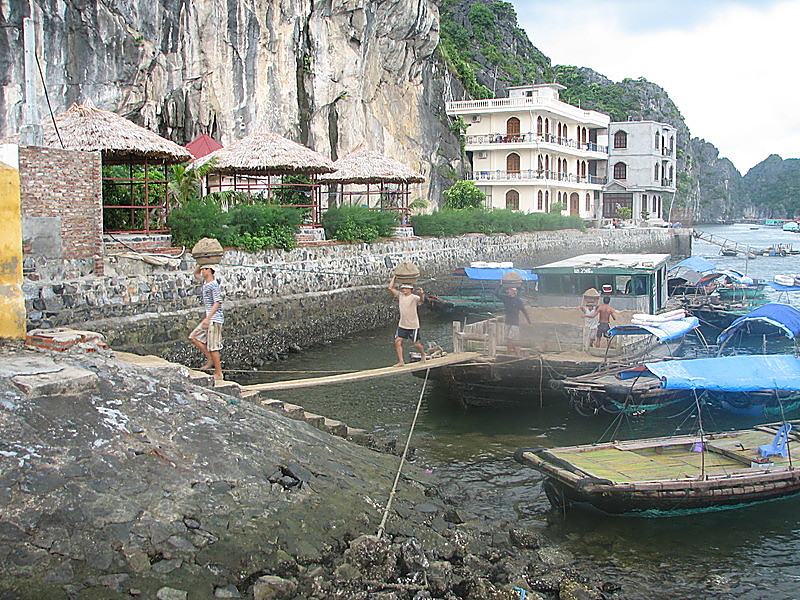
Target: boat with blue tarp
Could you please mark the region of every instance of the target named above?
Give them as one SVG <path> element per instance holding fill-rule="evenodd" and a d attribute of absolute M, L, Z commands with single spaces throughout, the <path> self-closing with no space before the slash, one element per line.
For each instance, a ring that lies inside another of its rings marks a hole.
<path fill-rule="evenodd" d="M 800 311 L 790 305 L 769 303 L 739 318 L 716 338 L 716 356 L 705 358 L 685 358 L 645 363 L 566 379 L 554 386 L 567 392 L 571 406 L 581 414 L 590 415 L 603 411 L 614 413 L 638 414 L 671 406 L 678 403 L 692 403 L 696 394 L 704 406 L 747 415 L 779 415 L 783 411 L 793 411 L 800 408 L 800 374 L 796 370 L 798 360 L 788 354 L 784 364 L 751 354 L 731 356 L 719 356 L 727 349 L 734 349 L 740 353 L 759 348 L 765 357 L 782 356 L 787 350 L 787 341 L 792 345 L 788 350 L 796 350 L 795 341 L 800 333 Z M 670 384 L 663 375 L 661 369 L 691 369 L 695 388 Z M 787 373 L 794 373 L 789 389 L 775 385 L 765 366 L 763 372 L 758 370 L 762 364 L 779 367 L 793 367 Z M 742 371 L 736 375 L 746 378 L 753 388 L 745 390 L 725 390 L 726 381 L 736 369 Z M 608 334 L 625 333 L 625 326 L 613 328 Z M 778 350 L 782 354 L 766 354 L 771 350 Z"/>
<path fill-rule="evenodd" d="M 455 352 L 472 351 L 480 353 L 482 358 L 473 364 L 446 366 L 431 370 L 430 377 L 447 388 L 451 395 L 464 406 L 473 407 L 517 406 L 541 400 L 542 395 L 551 380 L 582 375 L 615 365 L 625 365 L 657 356 L 670 356 L 679 342 L 672 342 L 672 349 L 661 343 L 651 332 L 641 328 L 634 334 L 603 338 L 601 345 L 595 334 L 587 335 L 587 318 L 580 308 L 581 300 L 590 289 L 599 299 L 599 289 L 617 311 L 617 322 L 630 323 L 635 314 L 652 315 L 662 309 L 667 298 L 666 289 L 667 254 L 586 254 L 532 268 L 533 274 L 539 277 L 535 305 L 524 308 L 529 320 L 520 319 L 512 350 L 504 315 L 467 324 L 453 322 L 453 348 Z"/>
<path fill-rule="evenodd" d="M 433 310 L 442 313 L 458 313 L 487 314 L 502 310 L 503 304 L 495 294 L 505 277 L 512 273 L 517 275 L 519 281 L 523 282 L 520 290 L 521 296 L 529 295 L 533 290 L 531 282 L 537 282 L 538 276 L 529 269 L 515 268 L 512 263 L 506 262 L 497 263 L 477 261 L 468 266 L 457 269 L 452 274 L 458 281 L 456 294 L 437 296 L 436 300 L 442 304 L 430 306 Z"/>

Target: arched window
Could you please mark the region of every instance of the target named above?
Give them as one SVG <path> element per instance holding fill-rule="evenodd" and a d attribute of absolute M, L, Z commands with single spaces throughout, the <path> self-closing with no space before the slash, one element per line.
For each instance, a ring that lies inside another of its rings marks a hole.
<path fill-rule="evenodd" d="M 562 125 L 559 121 L 557 124 L 557 135 L 560 139 L 562 136 Z"/>
<path fill-rule="evenodd" d="M 619 180 L 626 180 L 627 165 L 623 162 L 619 162 L 614 165 L 613 172 L 613 178 Z"/>
<path fill-rule="evenodd" d="M 648 195 L 644 194 L 642 195 L 642 199 L 641 206 L 643 211 L 648 211 L 647 196 Z"/>
<path fill-rule="evenodd" d="M 517 117 L 512 117 L 507 120 L 506 127 L 506 136 L 519 136 L 520 132 L 520 121 Z"/>
<path fill-rule="evenodd" d="M 655 213 L 655 216 L 658 217 L 657 210 L 657 205 L 658 197 L 654 195 L 652 198 L 652 212 Z"/>
<path fill-rule="evenodd" d="M 660 149 L 660 133 L 658 132 L 656 132 L 654 138 L 655 142 L 655 146 L 654 146 L 656 150 Z"/>
<path fill-rule="evenodd" d="M 619 130 L 614 135 L 614 149 L 622 149 L 627 148 L 627 132 Z"/>
<path fill-rule="evenodd" d="M 587 165 L 586 161 L 582 161 L 581 166 L 581 176 L 584 180 L 586 179 L 587 169 Z"/>
<path fill-rule="evenodd" d="M 568 126 L 565 124 L 564 123 L 562 130 L 562 136 L 564 139 L 565 142 L 567 140 L 569 136 L 568 131 Z"/>
<path fill-rule="evenodd" d="M 540 153 L 538 156 L 537 165 L 538 172 L 541 173 L 544 171 L 544 164 L 543 157 Z"/>
<path fill-rule="evenodd" d="M 659 165 L 657 162 L 654 167 L 654 181 L 658 181 L 659 177 Z"/>
<path fill-rule="evenodd" d="M 543 209 L 543 193 L 540 189 L 537 194 L 537 209 L 540 211 L 544 210 Z"/>
<path fill-rule="evenodd" d="M 549 119 L 546 118 L 544 123 L 545 127 L 544 133 L 546 137 L 549 134 L 550 130 L 550 124 Z"/>
<path fill-rule="evenodd" d="M 543 134 L 543 121 L 541 116 L 537 116 L 537 135 L 540 136 Z"/>
<path fill-rule="evenodd" d="M 545 191 L 545 205 L 544 210 L 545 212 L 549 212 L 549 190 L 547 191 Z"/>
<path fill-rule="evenodd" d="M 510 174 L 520 174 L 520 156 L 515 153 L 511 153 L 507 156 L 506 163 L 506 171 Z"/>
<path fill-rule="evenodd" d="M 669 168 L 669 181 L 672 182 L 673 178 L 673 173 L 674 175 L 673 168 L 673 167 L 672 164 Z"/>
<path fill-rule="evenodd" d="M 561 172 L 566 176 L 568 164 L 566 159 L 565 157 L 562 161 L 562 167 Z"/>
<path fill-rule="evenodd" d="M 548 173 L 549 175 L 550 167 L 550 162 L 549 155 L 546 155 L 545 158 L 545 169 Z"/>
<path fill-rule="evenodd" d="M 585 211 L 590 213 L 591 209 L 591 195 L 588 193 L 586 193 L 585 198 Z"/>
<path fill-rule="evenodd" d="M 506 193 L 505 200 L 505 208 L 511 210 L 519 210 L 519 193 L 515 190 L 510 190 Z"/>
<path fill-rule="evenodd" d="M 582 142 L 585 146 L 587 142 L 587 128 L 583 127 L 585 128 L 582 128 L 581 139 Z"/>

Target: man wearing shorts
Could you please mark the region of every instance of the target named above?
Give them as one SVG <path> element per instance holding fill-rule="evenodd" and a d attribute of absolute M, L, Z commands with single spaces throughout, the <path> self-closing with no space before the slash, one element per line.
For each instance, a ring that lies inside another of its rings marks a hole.
<path fill-rule="evenodd" d="M 420 328 L 417 308 L 424 300 L 424 292 L 422 288 L 418 288 L 419 295 L 412 294 L 413 286 L 406 284 L 400 285 L 400 291 L 394 288 L 395 278 L 394 275 L 387 286 L 392 295 L 398 298 L 400 318 L 394 341 L 398 361 L 394 366 L 404 366 L 403 339 L 410 339 L 421 355 L 421 360 L 426 360 L 426 355 L 420 339 Z"/>
<path fill-rule="evenodd" d="M 204 370 L 214 368 L 214 380 L 222 380 L 223 376 L 221 368 L 220 351 L 222 347 L 222 329 L 224 321 L 224 316 L 222 308 L 222 296 L 219 284 L 215 279 L 215 267 L 208 265 L 198 265 L 194 272 L 195 277 L 204 281 L 201 290 L 201 300 L 205 308 L 206 316 L 189 335 L 189 340 L 206 356 L 206 363 L 200 368 Z"/>
<path fill-rule="evenodd" d="M 600 342 L 610 329 L 610 320 L 615 319 L 616 317 L 616 310 L 610 306 L 610 296 L 605 295 L 603 298 L 602 302 L 594 312 L 594 313 L 586 316 L 598 318 L 597 336 L 597 345 L 600 346 Z"/>
<path fill-rule="evenodd" d="M 523 302 L 517 295 L 517 288 L 511 287 L 505 292 L 502 286 L 494 294 L 503 302 L 505 310 L 505 328 L 506 346 L 509 353 L 518 353 L 518 349 L 517 345 L 520 335 L 519 324 L 520 314 L 524 317 L 529 326 L 531 323 Z"/>

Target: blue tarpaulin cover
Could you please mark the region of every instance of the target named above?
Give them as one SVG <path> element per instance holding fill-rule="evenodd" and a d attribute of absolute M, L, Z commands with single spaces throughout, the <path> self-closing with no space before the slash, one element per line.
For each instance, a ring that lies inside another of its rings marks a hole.
<path fill-rule="evenodd" d="M 538 276 L 530 271 L 512 268 L 485 268 L 465 267 L 464 270 L 466 274 L 470 279 L 479 280 L 500 281 L 505 273 L 511 271 L 518 272 L 524 281 L 534 281 L 538 280 Z"/>
<path fill-rule="evenodd" d="M 676 339 L 699 327 L 699 321 L 697 317 L 690 316 L 657 324 L 647 325 L 635 325 L 631 324 L 619 325 L 611 328 L 608 332 L 608 337 L 612 337 L 616 335 L 638 335 L 651 334 L 657 337 L 658 340 L 662 342 Z"/>
<path fill-rule="evenodd" d="M 704 390 L 734 392 L 747 392 L 771 390 L 796 391 L 800 390 L 800 359 L 790 355 L 737 355 L 737 356 L 652 362 L 645 365 L 650 373 L 662 380 L 661 387 L 668 389 Z"/>
<path fill-rule="evenodd" d="M 692 256 L 678 263 L 669 269 L 671 271 L 681 267 L 696 271 L 698 274 L 717 269 L 715 265 L 709 261 L 699 256 Z"/>
<path fill-rule="evenodd" d="M 717 343 L 723 342 L 746 324 L 752 322 L 761 322 L 770 324 L 783 331 L 790 338 L 794 338 L 800 335 L 800 311 L 790 305 L 779 303 L 768 303 L 757 308 L 745 315 L 736 319 L 731 325 L 720 333 L 717 339 Z"/>
<path fill-rule="evenodd" d="M 800 286 L 788 286 L 780 284 L 776 282 L 765 282 L 766 285 L 771 287 L 777 291 L 782 292 L 787 291 L 785 292 L 794 291 L 800 291 Z"/>

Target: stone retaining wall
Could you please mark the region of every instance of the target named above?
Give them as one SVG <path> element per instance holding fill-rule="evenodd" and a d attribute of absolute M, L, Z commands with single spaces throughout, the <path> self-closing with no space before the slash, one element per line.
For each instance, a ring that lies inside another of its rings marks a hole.
<path fill-rule="evenodd" d="M 512 235 L 469 235 L 456 238 L 399 240 L 370 244 L 347 244 L 298 248 L 290 252 L 276 250 L 251 254 L 237 251 L 226 252 L 220 278 L 225 296 L 226 339 L 235 341 L 225 355 L 239 364 L 258 366 L 274 354 L 387 324 L 395 318 L 395 308 L 385 286 L 394 265 L 406 259 L 418 265 L 425 279 L 439 278 L 426 286 L 440 295 L 448 291 L 447 273 L 472 261 L 511 261 L 523 268 L 587 252 L 663 252 L 679 258 L 691 254 L 691 231 L 657 229 L 571 230 Z M 105 269 L 114 276 L 84 278 L 57 282 L 26 281 L 24 288 L 29 328 L 75 325 L 104 333 L 113 347 L 138 352 L 151 352 L 182 363 L 186 357 L 185 335 L 202 313 L 197 297 L 199 286 L 192 276 L 193 263 L 188 261 L 157 267 L 146 265 L 148 272 L 142 274 L 142 262 L 128 268 L 123 259 Z"/>

